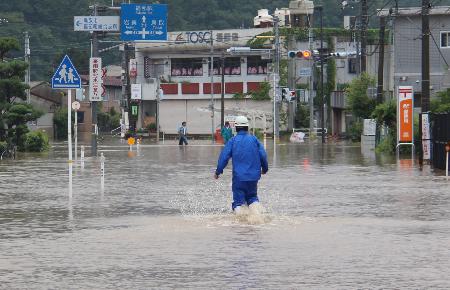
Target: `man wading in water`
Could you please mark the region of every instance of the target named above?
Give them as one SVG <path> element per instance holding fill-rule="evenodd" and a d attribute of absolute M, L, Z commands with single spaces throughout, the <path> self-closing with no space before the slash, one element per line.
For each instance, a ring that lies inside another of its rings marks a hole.
<path fill-rule="evenodd" d="M 248 205 L 250 210 L 254 210 L 259 211 L 259 200 L 257 194 L 257 185 L 261 175 L 267 173 L 268 169 L 267 155 L 263 146 L 256 137 L 248 133 L 248 119 L 243 116 L 237 116 L 235 123 L 237 135 L 229 140 L 226 144 L 220 155 L 214 177 L 217 180 L 227 165 L 230 158 L 232 158 L 233 164 L 233 175 L 232 184 L 233 198 L 232 209 L 236 214 L 240 214 L 243 206 Z"/>

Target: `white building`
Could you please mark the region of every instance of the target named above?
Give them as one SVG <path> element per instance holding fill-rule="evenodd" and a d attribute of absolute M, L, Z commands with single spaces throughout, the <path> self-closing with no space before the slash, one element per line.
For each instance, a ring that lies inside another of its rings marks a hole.
<path fill-rule="evenodd" d="M 248 41 L 260 34 L 271 30 L 271 28 L 256 28 L 252 29 L 233 29 L 227 30 L 168 32 L 168 43 L 137 42 L 135 46 L 137 66 L 137 77 L 131 81 L 142 85 L 142 102 L 140 103 L 137 127 L 145 127 L 150 123 L 155 122 L 157 107 L 157 93 L 158 81 L 163 92 L 159 108 L 160 131 L 170 134 L 175 134 L 182 121 L 187 121 L 189 132 L 193 134 L 209 134 L 212 130 L 212 119 L 215 127 L 220 127 L 221 69 L 221 57 L 225 55 L 225 116 L 229 118 L 238 115 L 245 115 L 254 120 L 253 126 L 264 130 L 271 131 L 272 107 L 272 100 L 254 101 L 248 95 L 242 99 L 232 98 L 237 94 L 242 96 L 259 89 L 261 83 L 269 81 L 270 54 L 262 55 L 256 51 L 238 55 L 232 55 L 226 52 L 228 48 L 233 47 L 246 46 Z M 211 79 L 209 66 L 211 55 L 214 56 L 213 77 L 214 119 L 211 112 Z M 213 48 L 211 53 L 211 35 L 213 39 Z"/>

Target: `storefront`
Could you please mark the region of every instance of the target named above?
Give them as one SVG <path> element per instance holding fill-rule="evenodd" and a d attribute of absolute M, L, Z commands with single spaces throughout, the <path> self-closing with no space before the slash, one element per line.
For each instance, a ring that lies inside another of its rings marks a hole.
<path fill-rule="evenodd" d="M 187 121 L 190 134 L 209 134 L 212 130 L 211 96 L 214 100 L 214 121 L 215 127 L 220 126 L 220 101 L 222 90 L 221 82 L 222 74 L 222 57 L 224 57 L 224 70 L 225 116 L 245 115 L 250 119 L 255 118 L 254 124 L 262 130 L 271 128 L 272 110 L 272 104 L 271 100 L 259 101 L 252 100 L 249 94 L 260 89 L 262 83 L 269 81 L 269 72 L 271 60 L 269 55 L 262 55 L 258 52 L 253 52 L 237 55 L 231 55 L 225 51 L 231 47 L 246 46 L 248 41 L 260 34 L 272 30 L 268 28 L 257 28 L 216 31 L 202 31 L 175 32 L 169 33 L 169 41 L 165 43 L 136 43 L 137 77 L 131 81 L 142 85 L 142 100 L 140 104 L 137 127 L 145 127 L 157 119 L 157 87 L 161 88 L 159 112 L 159 120 L 161 131 L 170 134 L 175 134 L 179 125 L 183 121 Z M 213 59 L 213 76 L 210 75 L 211 55 Z M 211 34 L 213 38 L 213 46 L 211 47 Z"/>

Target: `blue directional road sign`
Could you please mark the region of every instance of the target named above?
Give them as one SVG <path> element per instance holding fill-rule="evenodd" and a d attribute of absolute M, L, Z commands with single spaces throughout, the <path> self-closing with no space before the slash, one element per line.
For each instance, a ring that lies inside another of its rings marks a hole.
<path fill-rule="evenodd" d="M 76 69 L 67 55 L 66 54 L 58 68 L 55 72 L 51 80 L 52 88 L 57 89 L 70 89 L 81 88 L 81 79 Z"/>
<path fill-rule="evenodd" d="M 144 41 L 167 40 L 167 5 L 161 4 L 121 4 L 121 40 L 126 41 Z"/>

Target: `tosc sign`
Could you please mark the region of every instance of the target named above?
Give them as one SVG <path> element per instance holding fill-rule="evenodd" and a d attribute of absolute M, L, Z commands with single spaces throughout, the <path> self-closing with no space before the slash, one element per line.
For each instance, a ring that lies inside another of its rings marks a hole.
<path fill-rule="evenodd" d="M 195 44 L 200 43 L 198 44 L 206 43 L 210 43 L 211 39 L 211 32 L 209 31 L 200 31 L 198 32 L 185 32 L 181 33 L 176 36 L 176 41 L 183 41 L 189 43 Z"/>

